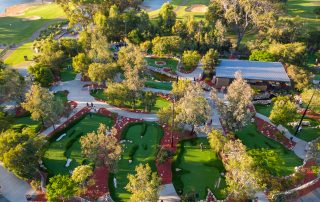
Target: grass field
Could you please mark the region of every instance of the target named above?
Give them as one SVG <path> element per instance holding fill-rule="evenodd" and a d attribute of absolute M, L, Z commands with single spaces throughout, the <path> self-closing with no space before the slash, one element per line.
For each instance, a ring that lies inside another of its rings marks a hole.
<path fill-rule="evenodd" d="M 0 43 L 9 45 L 10 44 L 16 44 L 23 41 L 28 39 L 35 32 L 48 22 L 59 17 L 64 17 L 64 13 L 62 9 L 56 4 L 47 4 L 43 5 L 34 6 L 30 7 L 23 15 L 15 17 L 0 17 Z M 32 20 L 28 20 L 28 17 L 38 16 L 42 19 Z"/>
<path fill-rule="evenodd" d="M 65 82 L 66 81 L 74 80 L 77 74 L 77 73 L 72 70 L 66 69 L 62 70 L 60 73 L 61 81 Z"/>
<path fill-rule="evenodd" d="M 314 11 L 315 8 L 320 7 L 320 1 L 318 0 L 288 0 L 287 5 L 288 15 L 292 17 L 294 17 L 299 16 L 304 25 L 310 30 L 316 30 L 320 31 L 320 17 L 317 17 Z"/>
<path fill-rule="evenodd" d="M 172 83 L 168 82 L 162 82 L 150 81 L 146 81 L 145 84 L 146 87 L 158 89 L 167 90 L 172 90 Z"/>
<path fill-rule="evenodd" d="M 195 139 L 180 142 L 179 148 L 177 154 L 174 158 L 173 167 L 173 183 L 177 191 L 182 190 L 184 195 L 191 192 L 199 194 L 200 199 L 206 199 L 207 188 L 210 188 L 213 192 L 217 199 L 223 199 L 227 196 L 221 191 L 226 187 L 226 183 L 224 178 L 220 174 L 225 171 L 222 163 L 218 156 L 210 148 L 210 146 L 206 138 L 199 138 Z M 205 147 L 202 152 L 199 145 L 200 145 L 201 141 Z M 221 176 L 221 180 L 219 186 L 216 187 Z M 182 170 L 178 171 L 176 170 L 177 168 Z"/>
<path fill-rule="evenodd" d="M 24 57 L 25 56 L 29 57 L 28 58 L 28 60 L 32 60 L 35 53 L 32 48 L 33 42 L 27 42 L 18 48 L 14 51 L 12 53 L 8 58 L 6 58 L 4 62 L 9 65 L 11 66 L 15 66 L 21 64 L 25 62 Z"/>
<path fill-rule="evenodd" d="M 251 124 L 235 134 L 242 141 L 244 145 L 246 145 L 249 150 L 253 149 L 257 149 L 264 148 L 266 149 L 275 151 L 283 162 L 283 164 L 279 165 L 275 168 L 276 167 L 266 167 L 267 170 L 273 170 L 271 171 L 277 170 L 277 175 L 281 176 L 285 176 L 293 173 L 296 166 L 300 166 L 302 164 L 302 160 L 297 157 L 294 152 L 287 149 L 279 143 L 275 141 L 264 136 L 264 135 L 257 131 L 257 129 L 255 125 Z"/>
<path fill-rule="evenodd" d="M 118 201 L 129 201 L 130 195 L 131 194 L 124 189 L 128 182 L 127 175 L 130 173 L 135 173 L 134 169 L 137 165 L 142 164 L 148 163 L 154 172 L 156 172 L 155 160 L 156 156 L 157 147 L 163 134 L 162 129 L 155 123 L 144 122 L 142 123 L 137 123 L 129 124 L 123 131 L 122 135 L 122 139 L 130 140 L 134 142 L 132 143 L 126 142 L 123 147 L 123 151 L 121 159 L 118 163 L 118 171 L 115 175 L 111 175 L 109 183 L 109 187 L 111 195 L 113 200 Z M 117 187 L 115 190 L 113 182 L 113 177 L 115 177 L 117 181 Z M 132 163 L 129 163 L 129 153 L 133 152 Z M 143 133 L 144 123 L 146 128 L 143 138 L 141 138 L 141 134 Z M 136 146 L 136 150 L 132 149 Z"/>
<path fill-rule="evenodd" d="M 178 70 L 177 69 L 178 61 L 176 59 L 172 58 L 154 58 L 146 57 L 145 59 L 147 62 L 149 66 L 151 66 L 159 68 L 168 68 L 168 67 L 174 71 Z M 159 61 L 163 61 L 167 63 L 164 65 L 157 65 L 156 62 L 161 62 Z"/>
<path fill-rule="evenodd" d="M 164 107 L 166 107 L 170 105 L 170 101 L 167 100 L 160 97 L 161 96 L 156 96 L 156 101 L 155 105 L 151 108 L 151 112 L 156 112 L 160 109 Z M 90 93 L 92 96 L 97 98 L 108 102 L 108 97 L 104 94 L 103 90 L 97 90 L 96 92 L 92 92 Z M 146 107 L 142 105 L 141 100 L 137 100 L 136 103 L 135 109 L 144 110 L 145 108 Z M 126 101 L 124 104 L 124 106 L 116 106 L 119 107 L 124 107 L 129 109 L 133 109 L 132 108 L 129 103 L 129 102 Z"/>
<path fill-rule="evenodd" d="M 66 131 L 61 134 L 66 133 L 67 135 L 59 141 L 52 140 L 43 158 L 44 165 L 46 166 L 50 175 L 65 174 L 69 174 L 69 171 L 74 169 L 76 167 L 81 164 L 84 159 L 81 154 L 81 146 L 79 141 L 80 137 L 76 140 L 66 152 L 66 157 L 64 153 L 66 149 L 66 145 L 71 139 L 79 134 L 85 135 L 89 132 L 95 131 L 98 127 L 100 123 L 104 123 L 106 125 L 110 127 L 113 125 L 113 121 L 111 118 L 96 114 L 93 114 L 91 118 L 90 115 L 87 115 L 79 122 Z M 67 157 L 73 159 L 69 167 L 65 167 Z"/>

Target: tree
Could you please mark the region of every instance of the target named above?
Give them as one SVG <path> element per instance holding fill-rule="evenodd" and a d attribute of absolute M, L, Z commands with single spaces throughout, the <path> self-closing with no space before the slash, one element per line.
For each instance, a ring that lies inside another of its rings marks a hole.
<path fill-rule="evenodd" d="M 78 72 L 79 72 L 84 76 L 88 75 L 88 71 L 90 60 L 84 53 L 79 53 L 79 54 L 72 58 L 72 65 L 75 71 Z"/>
<path fill-rule="evenodd" d="M 173 127 L 172 124 L 173 120 L 172 122 L 173 117 L 176 117 L 176 112 L 175 113 L 174 115 L 173 112 L 173 104 L 169 105 L 171 106 L 164 107 L 160 109 L 157 113 L 157 117 L 159 118 L 159 122 L 162 124 L 167 124 L 171 127 Z M 176 108 L 175 110 L 176 111 Z"/>
<path fill-rule="evenodd" d="M 4 60 L 0 60 L 0 70 L 2 70 L 6 68 L 8 66 L 2 61 Z"/>
<path fill-rule="evenodd" d="M 31 113 L 31 118 L 35 120 L 41 120 L 43 126 L 46 122 L 50 122 L 52 125 L 63 111 L 63 106 L 61 100 L 57 100 L 55 99 L 53 94 L 50 93 L 48 89 L 40 87 L 39 85 L 32 85 L 30 90 L 27 94 L 26 92 L 26 97 L 25 101 L 21 104 L 23 108 Z"/>
<path fill-rule="evenodd" d="M 106 136 L 107 127 L 103 124 L 101 124 L 96 132 L 87 133 L 89 134 L 80 138 L 82 153 L 85 157 L 91 160 L 97 165 L 103 165 L 108 167 L 112 172 L 116 172 L 116 164 L 118 160 L 121 155 L 121 145 L 118 141 L 117 136 L 117 131 L 115 128 L 111 128 L 110 133 Z"/>
<path fill-rule="evenodd" d="M 215 67 L 218 63 L 219 55 L 218 51 L 217 51 L 213 49 L 209 49 L 209 51 L 207 51 L 207 52 L 202 58 L 201 62 L 203 66 L 203 69 L 209 72 L 215 72 Z"/>
<path fill-rule="evenodd" d="M 219 99 L 214 91 L 211 95 L 213 99 L 216 103 L 221 116 L 222 123 L 228 130 L 233 131 L 239 130 L 249 123 L 252 117 L 252 113 L 250 111 L 248 107 L 252 105 L 251 100 L 252 100 L 253 92 L 251 88 L 242 77 L 240 72 L 236 72 L 235 79 L 228 88 L 228 92 L 225 96 L 225 99 Z"/>
<path fill-rule="evenodd" d="M 293 121 L 296 115 L 297 108 L 296 107 L 294 103 L 290 101 L 289 97 L 284 96 L 282 97 L 277 97 L 277 98 L 274 104 L 269 118 L 270 118 L 271 121 L 277 125 L 282 124 L 280 125 L 286 126 L 289 122 Z"/>
<path fill-rule="evenodd" d="M 269 45 L 268 52 L 273 55 L 276 59 L 282 62 L 291 64 L 296 65 L 304 65 L 305 61 L 306 45 L 305 47 L 304 43 L 296 42 L 294 43 L 283 44 L 277 43 L 273 43 Z"/>
<path fill-rule="evenodd" d="M 93 63 L 89 65 L 88 71 L 88 75 L 91 80 L 91 81 L 96 82 L 100 84 L 102 84 L 108 79 L 112 79 L 114 76 L 117 69 L 117 65 L 114 63 L 102 64 L 104 63 Z"/>
<path fill-rule="evenodd" d="M 18 104 L 23 101 L 24 96 L 26 88 L 26 84 L 24 78 L 19 73 L 19 72 L 13 69 L 5 69 L 1 70 L 0 68 L 0 101 L 16 101 L 17 103 Z"/>
<path fill-rule="evenodd" d="M 108 101 L 112 104 L 116 106 L 123 106 L 125 101 L 127 100 L 128 90 L 124 84 L 122 83 L 110 83 L 106 89 L 104 91 L 107 97 L 108 97 Z"/>
<path fill-rule="evenodd" d="M 109 49 L 109 45 L 106 38 L 102 32 L 98 30 L 94 30 L 91 34 L 90 32 L 91 39 L 90 40 L 90 48 L 88 52 L 88 55 L 91 60 L 96 63 L 107 63 L 112 62 L 112 57 L 111 52 Z"/>
<path fill-rule="evenodd" d="M 252 52 L 249 58 L 250 61 L 257 61 L 268 62 L 272 62 L 276 61 L 274 56 L 270 53 L 265 51 L 257 50 L 256 50 Z"/>
<path fill-rule="evenodd" d="M 162 37 L 156 36 L 152 41 L 152 46 L 153 44 L 152 50 L 153 54 L 160 56 L 173 56 L 179 53 L 181 49 L 182 40 L 181 38 L 177 36 L 172 36 Z"/>
<path fill-rule="evenodd" d="M 49 38 L 42 41 L 41 40 L 40 54 L 35 57 L 35 61 L 40 65 L 49 67 L 56 70 L 61 68 L 65 58 L 65 55 L 60 46 L 58 42 Z"/>
<path fill-rule="evenodd" d="M 294 84 L 294 87 L 298 90 L 303 90 L 304 88 L 308 88 L 310 85 L 310 73 L 306 70 L 300 67 L 298 67 L 294 65 L 291 65 L 287 67 L 287 72 L 289 77 L 293 80 Z"/>
<path fill-rule="evenodd" d="M 208 103 L 204 96 L 204 94 L 200 84 L 196 83 L 194 84 L 192 83 L 187 89 L 183 97 L 178 101 L 177 105 L 177 109 L 178 113 L 176 118 L 178 122 L 192 125 L 192 133 L 194 129 L 195 124 L 196 125 L 204 124 L 209 118 L 211 114 L 211 108 Z"/>
<path fill-rule="evenodd" d="M 314 94 L 314 95 L 311 102 L 309 107 L 314 111 L 319 113 L 320 111 L 320 90 L 318 89 L 310 88 L 312 89 L 304 89 L 302 93 L 301 94 L 302 101 L 307 104 L 308 102 L 309 104 L 312 94 Z"/>
<path fill-rule="evenodd" d="M 145 111 L 146 111 L 150 112 L 152 109 L 152 108 L 156 103 L 156 95 L 154 93 L 150 92 L 144 92 L 142 96 L 143 97 L 142 101 L 142 105 L 145 107 Z"/>
<path fill-rule="evenodd" d="M 161 8 L 159 14 L 159 18 L 158 25 L 160 29 L 162 34 L 166 35 L 170 35 L 171 33 L 172 28 L 174 25 L 176 21 L 176 15 L 173 10 L 173 6 L 169 3 L 164 3 Z"/>
<path fill-rule="evenodd" d="M 208 137 L 209 143 L 212 149 L 215 153 L 218 153 L 222 151 L 224 146 L 228 141 L 228 138 L 226 136 L 225 137 L 221 131 L 214 129 L 209 133 L 208 132 Z"/>
<path fill-rule="evenodd" d="M 227 157 L 227 159 L 224 164 L 226 171 L 226 176 L 227 190 L 231 198 L 239 200 L 243 200 L 254 197 L 255 193 L 263 189 L 264 187 L 261 176 L 259 172 L 256 168 L 253 158 L 246 153 L 246 147 L 242 144 L 240 140 L 229 140 L 224 146 L 223 151 L 223 155 Z"/>
<path fill-rule="evenodd" d="M 201 58 L 200 54 L 196 51 L 190 51 L 186 50 L 188 51 L 184 51 L 182 57 L 182 62 L 186 68 L 193 68 L 197 66 L 199 62 L 199 61 Z"/>
<path fill-rule="evenodd" d="M 48 67 L 41 64 L 37 64 L 33 66 L 31 66 L 28 68 L 28 72 L 34 76 L 34 80 L 40 84 L 42 85 L 40 86 L 46 87 L 51 86 L 49 85 L 53 82 L 54 78 L 51 68 Z"/>
<path fill-rule="evenodd" d="M 78 43 L 76 39 L 68 38 L 63 38 L 59 40 L 60 42 L 61 50 L 65 52 L 63 53 L 68 57 L 73 57 L 77 55 L 80 49 L 80 45 Z"/>
<path fill-rule="evenodd" d="M 185 93 L 191 84 L 191 81 L 189 80 L 179 80 L 172 83 L 172 90 L 171 92 L 175 98 L 176 99 L 178 100 L 183 97 Z"/>
<path fill-rule="evenodd" d="M 140 164 L 135 168 L 136 174 L 134 175 L 130 174 L 129 173 L 127 177 L 129 181 L 125 188 L 128 191 L 132 194 L 130 198 L 130 201 L 135 202 L 154 202 L 158 201 L 161 181 L 156 172 L 152 172 L 151 168 L 150 168 L 149 164 L 144 165 Z"/>
<path fill-rule="evenodd" d="M 137 46 L 127 41 L 126 40 L 127 46 L 121 48 L 118 54 L 118 63 L 122 68 L 125 72 L 125 75 L 127 78 L 126 73 L 128 72 L 135 69 L 139 72 L 143 71 L 146 65 L 146 63 L 142 54 L 142 53 L 141 49 Z"/>
<path fill-rule="evenodd" d="M 78 189 L 76 184 L 69 176 L 65 175 L 61 175 L 59 174 L 49 179 L 49 183 L 46 188 L 47 188 L 47 198 L 49 202 L 53 202 L 61 200 L 63 201 L 67 200 L 71 197 L 76 193 Z"/>
<path fill-rule="evenodd" d="M 43 155 L 42 148 L 45 143 L 44 138 L 40 137 L 32 137 L 35 135 L 17 133 L 10 130 L 4 134 L 0 136 L 1 137 L 0 142 L 0 150 L 3 151 L 1 158 L 6 168 L 11 171 L 20 178 L 25 179 L 32 179 L 37 171 L 38 173 L 39 161 Z"/>
<path fill-rule="evenodd" d="M 91 177 L 93 173 L 92 167 L 88 165 L 80 165 L 73 170 L 71 178 L 74 182 L 78 183 L 82 188 L 83 189 L 87 184 L 89 177 Z"/>
<path fill-rule="evenodd" d="M 269 26 L 275 21 L 276 13 L 278 13 L 277 4 L 270 2 L 272 1 L 266 0 L 217 0 L 212 2 L 209 10 L 208 11 L 207 17 L 214 22 L 218 19 L 224 20 L 224 22 L 228 23 L 229 27 L 232 27 L 234 31 L 237 35 L 237 48 L 239 48 L 242 40 L 245 34 L 251 29 L 258 27 L 264 27 Z"/>
<path fill-rule="evenodd" d="M 13 117 L 9 115 L 5 112 L 4 113 L 3 107 L 0 107 L 0 134 L 2 131 L 6 131 L 9 127 L 10 128 L 12 123 L 14 122 Z M 1 148 L 0 151 L 1 153 Z"/>

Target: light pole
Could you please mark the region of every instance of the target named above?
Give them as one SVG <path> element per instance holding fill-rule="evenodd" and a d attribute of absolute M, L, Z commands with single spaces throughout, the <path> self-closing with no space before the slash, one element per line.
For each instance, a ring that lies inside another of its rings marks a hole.
<path fill-rule="evenodd" d="M 125 29 L 125 37 L 127 37 L 127 23 L 126 25 L 127 21 L 125 20 L 124 19 Z"/>
<path fill-rule="evenodd" d="M 173 142 L 174 141 L 173 134 L 174 122 L 175 110 L 174 106 L 175 108 L 175 97 L 173 94 L 173 98 L 172 113 L 172 119 L 171 134 L 171 147 L 172 149 L 174 145 Z"/>
<path fill-rule="evenodd" d="M 298 126 L 296 130 L 294 135 L 296 136 L 299 131 L 299 129 L 305 116 L 310 105 L 316 91 L 315 89 L 312 95 L 306 108 L 304 111 L 304 112 L 301 118 Z"/>

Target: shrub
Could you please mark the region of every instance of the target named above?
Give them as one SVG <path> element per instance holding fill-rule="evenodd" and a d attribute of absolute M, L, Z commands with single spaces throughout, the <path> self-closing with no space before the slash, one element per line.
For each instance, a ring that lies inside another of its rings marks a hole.
<path fill-rule="evenodd" d="M 66 134 L 68 135 L 66 136 L 71 137 L 75 134 L 76 130 L 73 130 L 69 133 Z"/>
<path fill-rule="evenodd" d="M 173 155 L 172 151 L 169 150 L 165 148 L 162 147 L 158 150 L 157 159 L 159 163 L 163 163 Z"/>
<path fill-rule="evenodd" d="M 70 148 L 83 134 L 83 132 L 81 132 L 77 134 L 68 140 L 68 141 L 65 145 L 65 147 L 64 156 L 68 158 L 66 154 L 66 153 Z"/>
<path fill-rule="evenodd" d="M 271 54 L 265 51 L 261 51 L 257 50 L 252 52 L 249 58 L 250 61 L 255 61 L 270 62 L 274 62 L 275 60 L 274 56 Z"/>

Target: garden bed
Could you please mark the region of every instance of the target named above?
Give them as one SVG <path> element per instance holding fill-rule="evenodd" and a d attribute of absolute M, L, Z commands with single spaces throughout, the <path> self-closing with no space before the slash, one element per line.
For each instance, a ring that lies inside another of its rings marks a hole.
<path fill-rule="evenodd" d="M 163 58 L 149 57 L 145 57 L 145 59 L 147 62 L 148 66 L 152 66 L 158 68 L 167 68 L 171 69 L 171 71 L 175 72 L 177 70 L 178 60 L 177 60 L 173 58 Z"/>
<path fill-rule="evenodd" d="M 83 158 L 81 152 L 81 146 L 79 141 L 80 137 L 85 135 L 90 132 L 95 131 L 98 127 L 100 123 L 105 124 L 110 127 L 114 124 L 112 118 L 101 115 L 96 114 L 92 114 L 92 116 L 88 115 L 82 117 L 69 124 L 69 126 L 54 134 L 50 137 L 49 142 L 50 142 L 43 158 L 43 162 L 45 166 L 48 170 L 49 175 L 67 174 L 76 167 L 82 164 L 88 163 L 88 161 Z M 65 167 L 67 159 L 68 158 L 73 159 L 69 167 Z M 55 140 L 65 133 L 67 135 L 59 141 Z"/>
<path fill-rule="evenodd" d="M 205 199 L 207 195 L 207 188 L 210 188 L 213 192 L 217 199 L 223 199 L 227 196 L 221 191 L 226 188 L 226 184 L 225 179 L 220 174 L 225 172 L 225 170 L 221 160 L 211 149 L 207 139 L 205 138 L 196 138 L 189 140 L 184 140 L 179 143 L 177 154 L 174 159 L 173 166 L 172 165 L 173 173 L 173 183 L 178 194 L 182 194 L 184 195 L 190 193 L 198 194 L 200 199 Z M 204 148 L 202 152 L 201 150 L 199 144 L 203 142 Z"/>
<path fill-rule="evenodd" d="M 160 140 L 163 135 L 163 130 L 157 123 L 141 122 L 136 123 L 130 123 L 126 125 L 122 132 L 121 140 L 129 140 L 122 143 L 124 150 L 122 154 L 121 159 L 118 163 L 118 172 L 115 174 L 110 174 L 109 179 L 109 189 L 113 200 L 118 201 L 129 201 L 130 193 L 126 191 L 124 187 L 127 185 L 128 181 L 127 176 L 129 173 L 134 174 L 135 172 L 135 167 L 141 163 L 144 164 L 148 163 L 154 172 L 156 172 L 156 167 L 155 163 L 157 147 L 158 147 Z M 114 176 L 117 181 L 117 188 L 114 187 Z M 132 162 L 128 163 L 131 158 Z"/>

